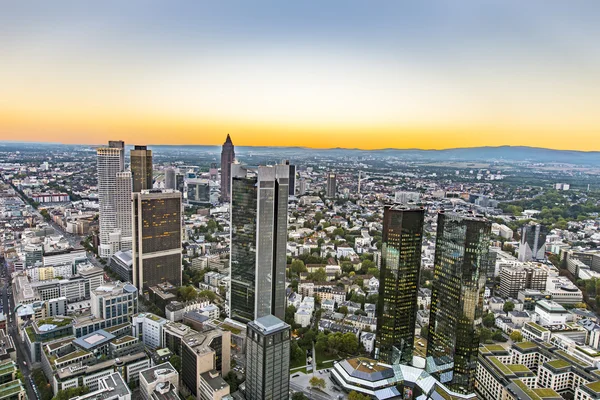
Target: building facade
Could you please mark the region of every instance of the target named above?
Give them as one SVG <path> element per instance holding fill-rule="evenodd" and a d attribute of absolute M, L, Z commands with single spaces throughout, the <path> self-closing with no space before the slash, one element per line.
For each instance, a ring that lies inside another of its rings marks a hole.
<path fill-rule="evenodd" d="M 131 170 L 133 185 L 133 192 L 139 192 L 143 190 L 148 190 L 153 188 L 153 168 L 152 151 L 148 150 L 146 146 L 142 146 L 136 145 L 130 152 Z"/>
<path fill-rule="evenodd" d="M 289 390 L 290 326 L 281 320 L 271 315 L 267 315 L 247 324 L 246 375 L 246 390 L 245 395 L 247 400 L 274 400 L 289 398 Z"/>
<path fill-rule="evenodd" d="M 133 232 L 134 244 L 132 253 L 133 259 L 133 264 L 132 268 L 134 285 L 142 291 L 163 282 L 167 281 L 176 286 L 181 286 L 182 229 L 181 208 L 181 193 L 173 190 L 143 190 L 142 192 L 133 194 Z"/>
<path fill-rule="evenodd" d="M 255 176 L 249 175 L 245 168 L 234 164 L 232 168 L 231 231 L 231 255 L 230 272 L 231 280 L 229 302 L 230 317 L 243 322 L 247 322 L 263 316 L 272 314 L 283 320 L 285 313 L 285 284 L 287 233 L 287 207 L 289 191 L 289 169 L 287 165 L 261 166 Z"/>
<path fill-rule="evenodd" d="M 235 158 L 235 153 L 234 146 L 228 133 L 225 143 L 222 145 L 221 160 L 221 202 L 227 202 L 230 200 L 231 178 L 231 167 L 233 162 Z"/>
<path fill-rule="evenodd" d="M 545 245 L 547 233 L 547 228 L 540 224 L 531 223 L 522 227 L 520 232 L 521 236 L 518 255 L 519 262 L 520 261 L 545 260 Z"/>
<path fill-rule="evenodd" d="M 337 189 L 337 183 L 336 181 L 337 177 L 335 173 L 331 172 L 327 174 L 327 178 L 326 197 L 329 198 L 334 198 L 336 197 Z"/>
<path fill-rule="evenodd" d="M 427 349 L 427 370 L 437 379 L 456 392 L 473 393 L 479 341 L 479 329 L 482 323 L 483 301 L 486 279 L 486 271 L 491 231 L 491 223 L 483 217 L 468 214 L 446 213 L 442 211 L 438 215 L 438 219 L 430 318 L 429 342 Z"/>
<path fill-rule="evenodd" d="M 417 309 L 418 288 L 421 262 L 421 245 L 425 210 L 421 207 L 387 206 L 384 210 L 382 256 L 377 314 L 377 344 L 375 358 L 389 364 L 412 363 Z"/>

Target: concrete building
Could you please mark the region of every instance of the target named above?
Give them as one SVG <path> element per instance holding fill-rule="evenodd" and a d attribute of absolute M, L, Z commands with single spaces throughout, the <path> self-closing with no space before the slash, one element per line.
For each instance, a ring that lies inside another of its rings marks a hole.
<path fill-rule="evenodd" d="M 230 198 L 231 182 L 231 168 L 233 163 L 235 159 L 235 151 L 234 146 L 228 133 L 225 143 L 224 143 L 222 147 L 221 158 L 221 202 L 229 202 Z"/>
<path fill-rule="evenodd" d="M 247 336 L 248 340 L 246 352 L 246 390 L 245 395 L 247 400 L 270 400 L 283 399 L 289 397 L 289 390 L 290 338 L 290 326 L 275 316 L 267 315 L 247 324 Z"/>
<path fill-rule="evenodd" d="M 545 290 L 548 276 L 548 271 L 542 267 L 535 264 L 517 264 L 515 265 L 505 266 L 501 269 L 500 276 L 500 287 L 499 294 L 505 298 L 517 298 L 519 291 L 528 289 L 535 290 Z"/>
<path fill-rule="evenodd" d="M 142 399 L 146 400 L 161 399 L 179 399 L 178 390 L 179 392 L 179 374 L 171 364 L 170 362 L 166 362 L 159 365 L 154 366 L 139 372 L 139 380 L 140 392 Z"/>

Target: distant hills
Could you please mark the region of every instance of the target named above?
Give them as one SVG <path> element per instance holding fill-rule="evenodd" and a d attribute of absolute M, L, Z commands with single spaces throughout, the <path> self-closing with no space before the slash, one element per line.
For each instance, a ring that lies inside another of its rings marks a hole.
<path fill-rule="evenodd" d="M 517 162 L 522 161 L 534 163 L 559 163 L 594 166 L 600 166 L 600 151 L 594 151 L 556 150 L 544 148 L 520 146 L 510 146 L 458 148 L 439 150 L 409 149 L 397 149 L 391 148 L 372 150 L 350 149 L 342 148 L 319 149 L 300 147 L 236 146 L 236 154 L 247 154 L 251 153 L 256 155 L 276 153 L 282 157 L 293 158 L 300 153 L 309 152 L 313 155 L 324 156 L 363 156 L 367 155 L 384 157 L 389 156 L 403 158 L 409 161 L 498 161 Z M 212 152 L 220 152 L 220 146 L 192 145 L 149 145 L 149 148 L 177 151 L 191 152 L 195 151 Z M 45 146 L 61 146 L 56 143 L 32 143 L 0 142 L 0 151 L 12 151 L 21 149 L 34 151 Z M 67 147 L 96 147 L 89 145 L 63 145 Z"/>

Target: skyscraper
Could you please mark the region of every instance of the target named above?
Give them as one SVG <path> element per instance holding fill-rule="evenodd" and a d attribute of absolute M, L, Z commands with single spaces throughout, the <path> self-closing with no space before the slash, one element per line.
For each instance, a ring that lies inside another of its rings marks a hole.
<path fill-rule="evenodd" d="M 289 398 L 289 382 L 290 374 L 289 370 L 290 356 L 290 326 L 273 315 L 266 315 L 247 324 L 246 370 L 245 395 L 247 400 L 277 400 Z"/>
<path fill-rule="evenodd" d="M 382 259 L 377 313 L 377 344 L 374 357 L 388 364 L 405 364 L 412 363 L 417 307 L 417 300 L 419 279 L 421 263 L 421 249 L 423 226 L 425 210 L 421 207 L 386 206 L 384 210 L 383 229 Z"/>
<path fill-rule="evenodd" d="M 117 229 L 120 236 L 119 240 L 120 244 L 119 250 L 130 250 L 132 247 L 132 204 L 131 200 L 132 190 L 132 173 L 128 172 L 121 172 L 116 174 L 116 215 Z"/>
<path fill-rule="evenodd" d="M 175 168 L 171 167 L 170 167 L 165 170 L 165 189 L 171 189 L 175 190 L 176 188 L 176 172 Z"/>
<path fill-rule="evenodd" d="M 133 183 L 133 192 L 139 192 L 142 190 L 152 189 L 153 185 L 153 170 L 152 151 L 148 150 L 146 146 L 141 146 L 137 145 L 130 151 L 131 165 L 131 171 Z"/>
<path fill-rule="evenodd" d="M 233 164 L 232 169 L 231 225 L 230 302 L 230 316 L 242 322 L 246 322 L 271 314 L 281 319 L 285 317 L 285 283 L 287 232 L 287 208 L 289 189 L 289 169 L 287 165 L 265 166 L 258 167 L 258 173 L 254 175 L 238 164 Z"/>
<path fill-rule="evenodd" d="M 295 196 L 296 173 L 296 166 L 291 164 L 290 164 L 289 160 L 285 160 L 284 164 L 288 165 L 289 167 L 289 196 Z"/>
<path fill-rule="evenodd" d="M 299 195 L 303 195 L 306 194 L 307 188 L 307 183 L 305 178 L 301 178 L 299 181 Z"/>
<path fill-rule="evenodd" d="M 97 155 L 98 192 L 99 206 L 99 224 L 100 236 L 99 255 L 103 258 L 110 258 L 113 254 L 121 249 L 121 234 L 120 230 L 123 226 L 118 223 L 117 218 L 118 209 L 123 209 L 119 204 L 119 199 L 126 197 L 127 193 L 120 193 L 119 190 L 123 189 L 122 180 L 117 186 L 117 174 L 124 172 L 124 143 L 121 141 L 110 141 L 108 147 L 97 148 Z M 129 195 L 131 192 L 131 187 L 129 187 Z"/>
<path fill-rule="evenodd" d="M 180 191 L 153 189 L 133 194 L 133 283 L 141 292 L 159 283 L 167 281 L 177 286 L 181 286 L 182 226 L 181 213 L 182 203 Z"/>
<path fill-rule="evenodd" d="M 228 133 L 225 143 L 222 145 L 221 160 L 221 202 L 228 202 L 230 199 L 231 171 L 231 166 L 235 158 L 234 146 Z"/>
<path fill-rule="evenodd" d="M 430 317 L 429 340 L 427 350 L 427 370 L 439 380 L 455 391 L 462 393 L 473 393 L 479 343 L 479 330 L 482 324 L 483 300 L 486 278 L 487 259 L 490 240 L 491 224 L 488 220 L 480 216 L 445 212 L 438 213 L 438 220 Z"/>
<path fill-rule="evenodd" d="M 326 197 L 329 198 L 335 198 L 336 196 L 337 191 L 336 182 L 336 174 L 332 172 L 329 172 L 327 176 L 327 182 Z"/>
<path fill-rule="evenodd" d="M 528 224 L 523 226 L 520 231 L 521 237 L 518 255 L 518 260 L 522 262 L 536 260 L 543 260 L 545 257 L 545 245 L 547 233 L 547 228 L 540 224 L 531 222 Z"/>

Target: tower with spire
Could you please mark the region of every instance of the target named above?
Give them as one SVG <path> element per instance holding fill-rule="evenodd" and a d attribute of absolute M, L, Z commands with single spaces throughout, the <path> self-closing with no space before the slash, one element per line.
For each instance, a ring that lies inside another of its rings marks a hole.
<path fill-rule="evenodd" d="M 228 134 L 225 142 L 222 147 L 221 158 L 221 202 L 228 202 L 230 198 L 231 165 L 235 159 L 235 155 L 234 146 L 231 139 L 229 134 Z"/>

